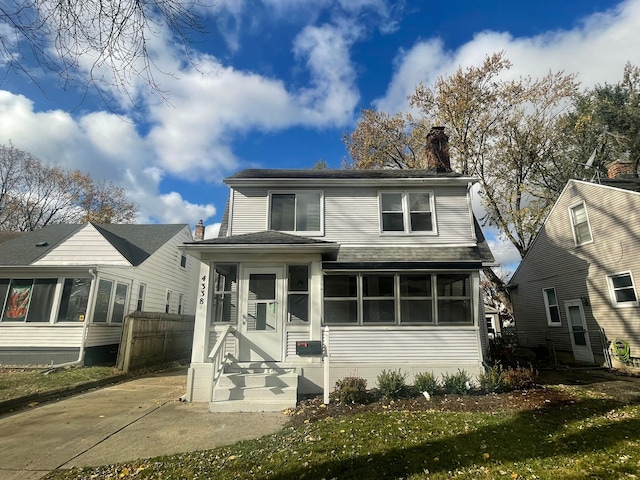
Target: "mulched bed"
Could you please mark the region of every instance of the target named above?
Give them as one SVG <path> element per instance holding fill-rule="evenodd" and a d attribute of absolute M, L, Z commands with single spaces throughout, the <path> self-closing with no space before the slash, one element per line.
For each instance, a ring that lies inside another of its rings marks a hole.
<path fill-rule="evenodd" d="M 331 403 L 324 406 L 322 396 L 313 397 L 299 402 L 296 408 L 289 412 L 290 418 L 288 425 L 297 426 L 315 422 L 332 416 L 332 418 L 368 412 L 413 411 L 419 412 L 428 411 L 440 412 L 444 411 L 459 412 L 493 412 L 506 410 L 513 411 L 531 410 L 564 406 L 575 402 L 574 398 L 568 393 L 554 388 L 539 387 L 534 389 L 495 394 L 444 395 L 434 396 L 428 400 L 423 396 L 393 400 L 383 399 L 378 399 L 364 405 L 354 405 Z"/>

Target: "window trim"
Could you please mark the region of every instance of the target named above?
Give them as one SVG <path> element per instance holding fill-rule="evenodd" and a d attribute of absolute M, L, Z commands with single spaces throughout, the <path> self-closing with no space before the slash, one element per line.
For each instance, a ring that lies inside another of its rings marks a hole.
<path fill-rule="evenodd" d="M 574 244 L 576 247 L 585 245 L 593 243 L 593 235 L 590 223 L 589 216 L 587 208 L 585 201 L 581 201 L 570 206 L 569 207 L 569 216 L 571 227 L 572 232 L 574 240 Z M 589 233 L 589 240 L 581 242 L 578 242 L 578 237 L 576 231 L 576 227 L 577 225 L 574 221 L 574 209 L 581 206 L 584 208 L 585 217 Z"/>
<path fill-rule="evenodd" d="M 389 236 L 434 236 L 438 235 L 435 205 L 435 196 L 432 190 L 397 190 L 378 190 L 378 201 L 379 231 L 380 235 Z M 410 194 L 416 193 L 425 193 L 429 195 L 429 202 L 431 218 L 432 230 L 428 231 L 411 231 L 411 225 Z M 383 211 L 382 200 L 383 194 L 401 194 L 403 221 L 404 230 L 390 231 L 383 230 Z"/>
<path fill-rule="evenodd" d="M 610 294 L 611 301 L 612 307 L 617 308 L 624 308 L 637 307 L 640 303 L 638 297 L 638 292 L 636 288 L 632 273 L 631 271 L 625 271 L 606 275 L 607 283 Z M 636 299 L 635 301 L 623 302 L 618 302 L 616 298 L 615 292 L 622 289 L 616 289 L 613 284 L 613 277 L 617 277 L 626 276 L 627 274 L 631 282 L 631 286 L 625 288 L 632 288 Z"/>
<path fill-rule="evenodd" d="M 302 234 L 306 236 L 324 236 L 324 191 L 315 189 L 313 190 L 308 190 L 295 189 L 291 190 L 268 190 L 267 221 L 266 230 L 274 230 L 271 226 L 272 220 L 271 216 L 272 212 L 272 201 L 273 195 L 292 195 L 296 196 L 294 214 L 294 224 L 297 207 L 297 195 L 302 194 L 319 194 L 319 214 L 320 226 L 319 230 L 297 230 L 295 227 L 294 230 L 279 230 L 285 233 L 296 234 Z"/>
<path fill-rule="evenodd" d="M 561 327 L 562 323 L 561 310 L 560 311 L 558 296 L 555 287 L 547 287 L 542 289 L 544 305 L 545 305 L 545 312 L 547 320 L 547 325 L 553 327 Z M 553 290 L 556 301 L 556 305 L 550 305 L 548 299 L 546 291 Z M 552 319 L 550 307 L 554 306 L 558 311 L 558 315 L 559 321 L 555 323 Z"/>

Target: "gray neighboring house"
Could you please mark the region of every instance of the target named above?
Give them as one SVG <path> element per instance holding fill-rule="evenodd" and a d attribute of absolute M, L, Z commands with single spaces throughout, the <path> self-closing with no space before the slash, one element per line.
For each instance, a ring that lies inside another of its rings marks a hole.
<path fill-rule="evenodd" d="M 188 258 L 181 249 L 183 243 L 193 240 L 189 225 L 87 224 L 50 225 L 34 231 L 0 236 L 0 275 L 0 364 L 59 364 L 69 362 L 91 364 L 109 361 L 114 363 L 121 337 L 123 320 L 126 315 L 136 310 L 182 314 L 194 314 L 196 283 L 200 265 L 192 258 Z"/>
<path fill-rule="evenodd" d="M 241 171 L 224 180 L 231 190 L 219 237 L 185 244 L 186 251 L 202 260 L 192 356 L 188 377 L 187 401 L 210 402 L 210 410 L 275 410 L 295 405 L 298 393 L 322 393 L 326 383 L 332 389 L 338 379 L 353 375 L 365 378 L 373 388 L 380 370 L 401 369 L 412 383 L 414 373 L 432 371 L 437 375 L 464 369 L 474 375 L 482 370 L 488 339 L 479 282 L 480 269 L 495 262 L 471 210 L 470 189 L 476 179 L 450 172 L 446 144 L 437 157 L 442 161 L 428 170 L 287 170 L 253 169 Z M 329 371 L 323 370 L 322 347 L 330 356 Z"/>
<path fill-rule="evenodd" d="M 626 343 L 630 348 L 631 357 L 628 363 L 640 365 L 640 308 L 637 285 L 640 278 L 640 181 L 633 171 L 633 165 L 617 161 L 609 170 L 609 177 L 597 183 L 574 180 L 568 182 L 545 221 L 532 246 L 514 274 L 510 282 L 518 342 L 521 346 L 537 349 L 541 355 L 550 355 L 587 364 L 609 365 L 610 343 L 616 340 Z"/>

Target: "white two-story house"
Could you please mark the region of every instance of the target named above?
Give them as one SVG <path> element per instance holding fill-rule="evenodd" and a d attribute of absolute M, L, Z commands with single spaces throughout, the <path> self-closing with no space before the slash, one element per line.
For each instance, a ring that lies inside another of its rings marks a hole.
<path fill-rule="evenodd" d="M 318 392 L 347 376 L 365 377 L 372 388 L 381 369 L 402 369 L 411 383 L 414 373 L 432 371 L 438 375 L 463 369 L 475 376 L 481 369 L 486 345 L 486 328 L 479 285 L 479 271 L 494 260 L 471 210 L 470 189 L 475 179 L 436 168 L 429 170 L 288 170 L 254 169 L 241 171 L 224 180 L 230 189 L 227 209 L 218 238 L 186 243 L 185 250 L 201 260 L 192 363 L 189 370 L 187 400 L 211 402 L 211 410 L 270 410 L 295 404 L 296 394 Z M 251 387 L 259 372 L 268 374 L 261 389 Z"/>

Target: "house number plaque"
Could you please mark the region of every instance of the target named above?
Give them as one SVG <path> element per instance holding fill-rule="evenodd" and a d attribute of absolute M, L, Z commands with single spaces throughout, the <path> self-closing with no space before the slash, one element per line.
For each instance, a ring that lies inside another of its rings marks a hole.
<path fill-rule="evenodd" d="M 202 281 L 200 289 L 200 293 L 199 304 L 201 304 L 201 305 L 205 303 L 206 289 L 206 275 L 201 278 Z"/>

